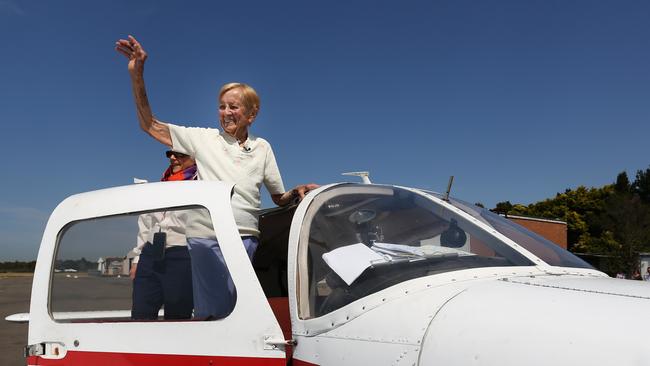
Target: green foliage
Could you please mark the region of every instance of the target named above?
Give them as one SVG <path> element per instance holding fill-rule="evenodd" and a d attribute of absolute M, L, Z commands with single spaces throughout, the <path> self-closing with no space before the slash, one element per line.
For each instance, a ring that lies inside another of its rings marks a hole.
<path fill-rule="evenodd" d="M 632 188 L 634 193 L 638 194 L 642 201 L 646 203 L 650 203 L 650 168 L 648 168 L 644 171 L 639 169 L 636 174 L 636 178 L 633 184 L 632 183 Z"/>
<path fill-rule="evenodd" d="M 506 214 L 510 213 L 510 209 L 511 211 L 513 206 L 509 201 L 504 201 L 506 202 L 501 202 L 497 203 L 495 208 L 491 210 L 499 214 Z"/>
<path fill-rule="evenodd" d="M 513 204 L 508 201 L 499 203 L 492 211 L 505 214 L 519 215 L 567 221 L 567 235 L 570 250 L 579 253 L 587 253 L 605 256 L 604 266 L 609 273 L 626 272 L 630 274 L 638 265 L 638 253 L 650 251 L 650 168 L 637 171 L 635 179 L 631 184 L 625 171 L 617 175 L 615 183 L 598 188 L 589 188 L 582 186 L 559 193 L 553 198 L 528 205 Z"/>
<path fill-rule="evenodd" d="M 621 172 L 617 177 L 615 185 L 615 191 L 618 193 L 626 193 L 630 192 L 631 188 L 630 182 L 626 172 Z"/>
<path fill-rule="evenodd" d="M 72 269 L 83 272 L 87 272 L 89 270 L 97 267 L 96 263 L 88 261 L 84 258 L 77 260 L 71 260 L 69 259 L 64 261 L 58 260 L 55 263 L 55 269 L 60 270 Z"/>
<path fill-rule="evenodd" d="M 0 273 L 16 272 L 23 273 L 33 273 L 36 265 L 36 261 L 24 262 L 15 261 L 13 262 L 0 262 Z"/>
<path fill-rule="evenodd" d="M 497 204 L 497 209 L 493 210 L 495 213 L 500 206 L 502 211 L 509 208 L 507 212 L 498 212 L 514 215 L 518 215 L 560 220 L 567 222 L 568 240 L 569 246 L 584 244 L 584 241 L 593 236 L 600 236 L 603 230 L 601 225 L 589 225 L 588 222 L 594 221 L 594 218 L 599 217 L 605 210 L 604 203 L 607 198 L 613 194 L 614 190 L 613 185 L 608 185 L 601 188 L 588 188 L 581 186 L 574 190 L 568 189 L 563 193 L 557 193 L 555 198 L 547 199 L 543 201 L 531 204 L 527 206 L 519 204 L 512 205 L 510 202 L 505 202 L 509 205 L 502 204 Z"/>

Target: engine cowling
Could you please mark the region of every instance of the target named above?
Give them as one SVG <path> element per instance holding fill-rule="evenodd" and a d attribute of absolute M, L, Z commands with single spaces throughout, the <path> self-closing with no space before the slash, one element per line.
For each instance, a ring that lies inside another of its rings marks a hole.
<path fill-rule="evenodd" d="M 647 334 L 650 330 L 650 319 L 637 317 L 650 309 L 650 285 L 639 281 L 626 281 L 608 278 L 587 278 L 563 276 L 545 276 L 541 277 L 519 277 L 487 282 L 467 288 L 444 305 L 431 322 L 424 338 L 419 365 L 541 365 L 650 365 L 650 349 L 647 345 Z"/>

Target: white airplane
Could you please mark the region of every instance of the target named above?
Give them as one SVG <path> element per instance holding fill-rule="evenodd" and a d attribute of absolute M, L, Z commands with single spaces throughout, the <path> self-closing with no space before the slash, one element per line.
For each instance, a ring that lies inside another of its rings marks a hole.
<path fill-rule="evenodd" d="M 34 276 L 30 313 L 7 317 L 13 321 L 30 321 L 26 364 L 31 365 L 470 365 L 650 365 L 650 348 L 646 343 L 650 322 L 646 315 L 650 306 L 650 285 L 643 282 L 612 279 L 562 248 L 487 210 L 435 193 L 400 186 L 346 183 L 326 185 L 311 193 L 297 206 L 263 211 L 260 216 L 260 246 L 251 267 L 235 224 L 230 205 L 231 184 L 199 181 L 139 184 L 75 195 L 62 202 L 52 213 L 43 236 Z M 130 319 L 131 279 L 94 274 L 71 280 L 53 270 L 55 261 L 122 256 L 134 246 L 138 216 L 154 211 L 167 212 L 178 209 L 205 218 L 219 240 L 238 298 L 226 317 L 214 320 L 134 321 Z"/>

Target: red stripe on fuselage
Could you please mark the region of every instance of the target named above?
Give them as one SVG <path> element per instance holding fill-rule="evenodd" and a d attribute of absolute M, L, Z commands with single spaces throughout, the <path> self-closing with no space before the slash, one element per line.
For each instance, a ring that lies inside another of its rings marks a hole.
<path fill-rule="evenodd" d="M 283 358 L 230 357 L 222 356 L 169 355 L 161 354 L 112 353 L 106 352 L 98 352 L 68 351 L 64 359 L 55 360 L 38 357 L 29 357 L 27 361 L 31 365 L 56 366 L 90 366 L 177 366 L 181 365 L 186 366 L 244 366 L 248 365 L 263 366 L 284 366 L 287 361 Z"/>
<path fill-rule="evenodd" d="M 295 366 L 319 366 L 319 365 L 296 359 L 294 358 L 292 362 L 293 362 L 292 365 Z"/>

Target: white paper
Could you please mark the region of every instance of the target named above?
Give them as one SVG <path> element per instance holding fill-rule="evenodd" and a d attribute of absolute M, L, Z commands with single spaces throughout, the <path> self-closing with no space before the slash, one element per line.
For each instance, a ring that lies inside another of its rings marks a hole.
<path fill-rule="evenodd" d="M 394 256 L 406 255 L 415 256 L 424 256 L 425 254 L 419 247 L 397 244 L 383 243 L 375 242 L 372 248 L 381 252 Z"/>
<path fill-rule="evenodd" d="M 334 272 L 338 275 L 349 285 L 353 283 L 363 272 L 373 264 L 386 262 L 383 256 L 377 253 L 362 243 L 358 243 L 338 248 L 322 255 L 323 259 Z"/>

